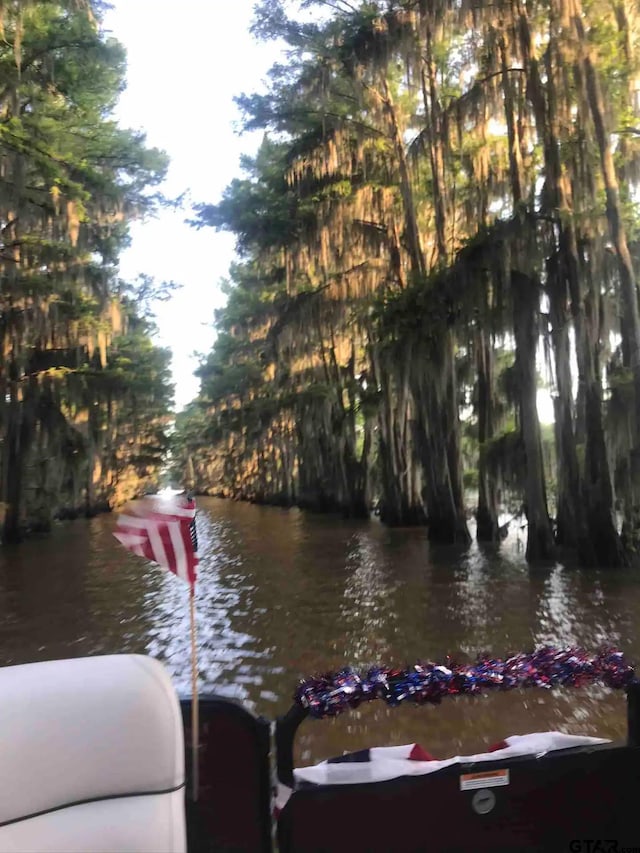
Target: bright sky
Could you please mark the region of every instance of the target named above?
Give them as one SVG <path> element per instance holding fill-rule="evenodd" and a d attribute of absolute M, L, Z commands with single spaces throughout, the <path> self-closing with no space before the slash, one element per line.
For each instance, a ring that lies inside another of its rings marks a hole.
<path fill-rule="evenodd" d="M 149 145 L 164 149 L 172 159 L 164 193 L 176 196 L 188 190 L 193 201 L 217 202 L 228 183 L 239 174 L 239 154 L 254 152 L 261 138 L 257 135 L 239 137 L 233 126 L 239 117 L 233 101 L 234 95 L 258 90 L 276 56 L 274 46 L 256 43 L 249 32 L 254 0 L 182 0 L 178 5 L 168 0 L 112 0 L 114 8 L 107 16 L 105 25 L 128 51 L 128 86 L 115 116 L 122 126 L 146 130 Z M 159 344 L 172 348 L 177 409 L 183 408 L 198 392 L 198 382 L 192 374 L 197 365 L 196 352 L 207 353 L 213 344 L 213 310 L 224 302 L 218 288 L 233 258 L 234 236 L 208 229 L 197 231 L 184 223 L 190 211 L 164 211 L 155 220 L 132 227 L 132 247 L 122 255 L 120 274 L 125 280 L 134 280 L 140 272 L 152 275 L 157 281 L 172 280 L 184 286 L 169 302 L 158 306 Z"/>

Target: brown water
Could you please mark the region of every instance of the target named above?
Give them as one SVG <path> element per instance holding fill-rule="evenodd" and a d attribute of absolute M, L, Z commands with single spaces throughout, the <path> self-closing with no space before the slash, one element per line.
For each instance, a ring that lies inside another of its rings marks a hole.
<path fill-rule="evenodd" d="M 422 529 L 389 530 L 377 522 L 356 522 L 209 499 L 197 501 L 201 564 L 197 596 L 201 689 L 239 699 L 252 710 L 271 719 L 288 709 L 298 678 L 349 663 L 361 668 L 377 663 L 405 665 L 419 659 L 527 650 L 544 643 L 578 644 L 595 651 L 601 644 L 616 644 L 640 664 L 640 573 L 602 571 L 578 572 L 558 565 L 543 569 L 528 569 L 516 538 L 499 551 L 431 549 Z M 164 661 L 180 691 L 190 690 L 188 601 L 186 587 L 172 576 L 121 549 L 113 537 L 114 515 L 60 525 L 51 537 L 0 550 L 0 666 L 63 657 L 122 652 L 148 653 Z M 595 687 L 552 692 L 534 689 L 479 698 L 446 699 L 440 706 L 387 708 L 377 701 L 332 721 L 306 722 L 298 739 L 298 761 L 304 763 L 366 746 L 418 742 L 438 757 L 477 751 L 507 735 L 551 729 L 623 739 L 626 729 L 624 694 Z"/>

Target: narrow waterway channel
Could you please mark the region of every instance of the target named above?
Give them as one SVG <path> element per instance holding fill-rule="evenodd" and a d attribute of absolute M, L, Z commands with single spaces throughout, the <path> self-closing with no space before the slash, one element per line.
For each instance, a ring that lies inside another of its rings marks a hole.
<path fill-rule="evenodd" d="M 472 547 L 468 552 L 432 549 L 421 529 L 390 530 L 375 521 L 351 522 L 299 512 L 209 499 L 198 499 L 198 527 L 202 562 L 197 592 L 201 689 L 232 697 L 271 719 L 288 709 L 298 678 L 349 663 L 361 668 L 377 663 L 405 665 L 419 659 L 526 650 L 543 643 L 578 644 L 592 651 L 604 644 L 617 645 L 640 664 L 640 574 L 632 572 L 578 571 L 559 566 L 529 569 L 515 541 L 508 541 L 498 553 Z M 152 654 L 166 663 L 180 691 L 189 691 L 188 601 L 185 587 L 173 577 L 124 551 L 112 537 L 115 515 L 61 524 L 51 537 L 0 550 L 0 665 L 93 654 L 132 652 Z M 448 700 L 438 707 L 403 707 L 392 710 L 374 702 L 334 721 L 308 722 L 300 732 L 298 761 L 306 763 L 353 748 L 418 741 L 437 757 L 477 750 L 508 735 L 550 729 L 620 738 L 626 731 L 624 694 L 596 687 L 579 690 L 512 692 L 483 698 Z"/>

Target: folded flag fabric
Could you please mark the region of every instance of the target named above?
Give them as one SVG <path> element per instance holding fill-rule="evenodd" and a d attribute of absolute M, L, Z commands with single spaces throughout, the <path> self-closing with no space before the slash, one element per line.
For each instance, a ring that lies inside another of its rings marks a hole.
<path fill-rule="evenodd" d="M 574 747 L 589 747 L 609 743 L 607 739 L 574 735 L 551 731 L 511 736 L 490 747 L 486 752 L 467 756 L 456 756 L 442 760 L 433 758 L 419 743 L 390 747 L 376 747 L 346 754 L 308 767 L 294 769 L 294 789 L 320 785 L 343 785 L 381 782 L 405 776 L 416 776 L 434 773 L 452 765 L 472 763 L 480 764 L 506 758 L 529 755 L 538 757 L 552 751 Z M 277 819 L 293 793 L 292 789 L 278 780 L 274 791 L 273 804 L 273 815 Z"/>
<path fill-rule="evenodd" d="M 394 747 L 378 748 L 370 748 L 345 754 L 337 757 L 331 758 L 326 761 L 327 764 L 352 763 L 364 763 L 376 760 L 382 756 L 397 760 L 420 761 L 432 761 L 436 760 L 430 753 L 426 752 L 420 744 L 411 744 Z"/>
<path fill-rule="evenodd" d="M 149 497 L 130 503 L 119 517 L 114 535 L 122 545 L 133 553 L 146 558 L 175 574 L 182 580 L 193 586 L 196 580 L 196 568 L 198 564 L 195 520 L 196 510 L 195 501 L 186 495 L 178 495 L 170 498 L 158 497 Z"/>
<path fill-rule="evenodd" d="M 414 744 L 392 747 L 376 747 L 330 759 L 313 766 L 294 769 L 294 776 L 296 788 L 306 784 L 319 785 L 352 784 L 368 782 L 379 782 L 403 776 L 412 776 L 433 773 L 455 764 L 479 763 L 517 756 L 530 755 L 540 756 L 555 750 L 608 743 L 606 739 L 566 734 L 558 732 L 540 732 L 509 737 L 483 753 L 465 756 L 456 756 L 441 760 L 435 759 L 418 744 Z"/>

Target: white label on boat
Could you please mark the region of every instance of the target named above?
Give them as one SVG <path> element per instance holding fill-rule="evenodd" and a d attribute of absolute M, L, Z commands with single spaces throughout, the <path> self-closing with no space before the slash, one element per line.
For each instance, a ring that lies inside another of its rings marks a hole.
<path fill-rule="evenodd" d="M 474 773 L 464 774 L 460 776 L 460 791 L 509 785 L 509 769 L 503 769 Z"/>

